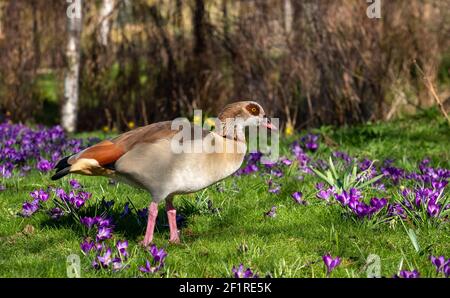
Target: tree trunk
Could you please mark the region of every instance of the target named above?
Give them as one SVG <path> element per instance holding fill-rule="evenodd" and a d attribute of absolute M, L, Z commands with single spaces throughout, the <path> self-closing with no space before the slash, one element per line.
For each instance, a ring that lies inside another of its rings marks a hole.
<path fill-rule="evenodd" d="M 37 12 L 38 14 L 38 8 L 36 0 L 35 0 L 31 2 L 32 10 L 32 19 L 33 45 L 34 57 L 33 70 L 35 74 L 37 70 L 39 68 L 41 59 L 40 50 L 40 41 L 39 26 Z"/>
<path fill-rule="evenodd" d="M 286 33 L 290 33 L 292 29 L 293 14 L 293 10 L 291 0 L 284 0 L 282 6 L 283 26 Z"/>
<path fill-rule="evenodd" d="M 5 3 L 1 2 L 0 5 L 0 39 L 4 38 L 3 27 L 3 20 L 4 8 L 6 5 Z"/>
<path fill-rule="evenodd" d="M 76 129 L 79 95 L 79 82 L 80 60 L 80 40 L 82 28 L 82 0 L 76 0 L 68 6 L 67 15 L 68 36 L 66 52 L 67 64 L 67 68 L 65 76 L 64 89 L 64 102 L 62 108 L 62 121 L 61 123 L 64 129 L 69 132 L 74 132 Z"/>
<path fill-rule="evenodd" d="M 196 0 L 195 3 L 193 18 L 194 30 L 194 41 L 195 39 L 194 48 L 194 54 L 198 57 L 204 54 L 206 47 L 206 43 L 205 38 L 206 34 L 205 25 L 205 4 L 203 0 Z"/>
<path fill-rule="evenodd" d="M 100 34 L 99 39 L 100 37 L 100 43 L 104 46 L 108 46 L 110 28 L 111 28 L 110 16 L 113 11 L 114 7 L 114 0 L 103 0 L 102 5 L 100 11 Z"/>

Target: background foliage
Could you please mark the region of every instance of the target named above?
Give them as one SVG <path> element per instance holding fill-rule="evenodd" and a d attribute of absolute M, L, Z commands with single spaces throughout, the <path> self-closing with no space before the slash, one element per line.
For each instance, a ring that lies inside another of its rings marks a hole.
<path fill-rule="evenodd" d="M 414 59 L 437 86 L 444 100 L 448 96 L 449 76 L 449 2 L 436 0 L 382 1 L 382 19 L 369 19 L 366 15 L 367 1 L 303 1 L 281 0 L 254 1 L 206 0 L 117 0 L 112 14 L 106 16 L 111 24 L 108 46 L 103 46 L 99 39 L 100 9 L 103 1 L 84 1 L 81 64 L 79 129 L 97 129 L 106 125 L 109 129 L 125 129 L 130 120 L 139 125 L 189 114 L 196 107 L 214 115 L 226 102 L 242 99 L 257 99 L 273 115 L 282 118 L 286 124 L 300 128 L 322 124 L 336 124 L 357 123 L 369 120 L 386 120 L 401 112 L 418 110 L 431 105 L 433 101 L 412 63 Z M 58 124 L 66 61 L 65 56 L 67 3 L 62 1 L 19 0 L 0 0 L 0 103 L 3 113 L 10 112 L 13 121 L 31 121 Z"/>

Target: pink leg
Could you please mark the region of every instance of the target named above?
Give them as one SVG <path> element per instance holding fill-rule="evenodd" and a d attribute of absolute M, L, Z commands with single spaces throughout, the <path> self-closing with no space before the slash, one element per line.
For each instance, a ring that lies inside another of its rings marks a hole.
<path fill-rule="evenodd" d="M 155 225 L 158 212 L 158 204 L 154 202 L 152 202 L 149 207 L 148 214 L 148 220 L 146 232 L 143 243 L 145 247 L 146 246 L 147 246 L 152 242 Z"/>
<path fill-rule="evenodd" d="M 174 243 L 180 243 L 179 233 L 177 228 L 176 215 L 176 210 L 173 205 L 172 200 L 172 198 L 167 198 L 166 203 L 166 209 L 169 223 L 170 233 L 170 237 L 169 242 Z"/>

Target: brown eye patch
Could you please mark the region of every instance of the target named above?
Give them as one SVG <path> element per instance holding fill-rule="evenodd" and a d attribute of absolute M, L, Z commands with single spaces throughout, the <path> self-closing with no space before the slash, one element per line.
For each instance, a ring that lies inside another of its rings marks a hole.
<path fill-rule="evenodd" d="M 255 116 L 260 114 L 260 110 L 259 106 L 258 106 L 255 104 L 251 103 L 246 106 L 246 109 L 250 114 L 255 115 Z"/>

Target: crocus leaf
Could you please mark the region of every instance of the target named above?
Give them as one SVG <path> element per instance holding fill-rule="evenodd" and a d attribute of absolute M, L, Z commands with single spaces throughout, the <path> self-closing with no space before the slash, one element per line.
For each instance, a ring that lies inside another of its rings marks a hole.
<path fill-rule="evenodd" d="M 311 166 L 311 170 L 318 176 L 324 180 L 331 186 L 333 186 L 333 181 L 331 181 L 322 173 L 316 169 L 312 167 Z"/>
<path fill-rule="evenodd" d="M 330 168 L 335 179 L 339 178 L 338 177 L 333 161 L 330 155 L 329 160 Z"/>
<path fill-rule="evenodd" d="M 356 163 L 353 167 L 352 174 L 352 178 L 355 179 L 356 179 L 357 175 L 357 168 Z"/>
<path fill-rule="evenodd" d="M 385 175 L 381 174 L 363 183 L 356 187 L 360 189 L 366 187 L 368 185 L 372 184 L 376 182 L 384 176 Z"/>
<path fill-rule="evenodd" d="M 417 237 L 414 231 L 415 230 L 409 229 L 407 232 L 408 235 L 416 251 L 416 252 L 420 252 L 420 248 L 419 244 L 417 240 Z"/>

